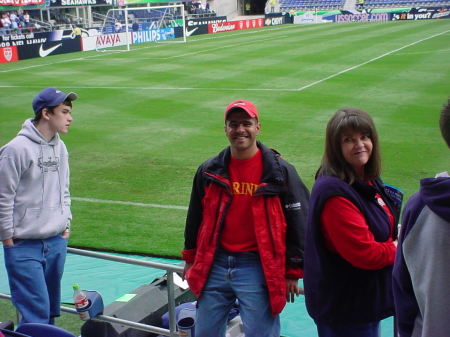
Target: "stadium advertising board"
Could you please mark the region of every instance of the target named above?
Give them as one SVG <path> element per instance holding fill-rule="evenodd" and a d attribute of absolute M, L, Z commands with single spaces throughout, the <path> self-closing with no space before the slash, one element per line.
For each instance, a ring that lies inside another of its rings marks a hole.
<path fill-rule="evenodd" d="M 17 61 L 19 60 L 18 56 L 17 47 L 15 46 L 12 46 L 8 47 L 1 47 L 0 50 L 0 63 L 7 63 Z"/>
<path fill-rule="evenodd" d="M 45 4 L 45 0 L 0 0 L 0 8 L 4 6 L 10 6 L 19 7 L 28 6 L 43 5 Z"/>
<path fill-rule="evenodd" d="M 208 24 L 204 24 L 202 25 L 187 27 L 186 28 L 186 35 L 187 37 L 195 35 L 208 34 Z M 175 36 L 179 37 L 182 35 L 178 34 Z"/>
<path fill-rule="evenodd" d="M 258 19 L 243 20 L 218 23 L 213 23 L 208 25 L 208 33 L 217 33 L 230 31 L 241 30 L 251 29 L 264 27 L 264 21 L 263 17 Z"/>
<path fill-rule="evenodd" d="M 450 8 L 438 7 L 431 7 L 429 8 L 413 8 L 406 12 L 394 13 L 392 15 L 392 21 L 401 20 L 418 20 L 435 19 L 450 18 Z"/>
<path fill-rule="evenodd" d="M 0 35 L 0 47 L 19 46 L 31 45 L 38 44 L 42 44 L 51 41 L 58 41 L 68 39 L 74 39 L 75 37 L 72 30 L 56 30 L 51 32 L 29 33 L 22 34 L 4 35 Z"/>
<path fill-rule="evenodd" d="M 126 32 L 121 33 L 111 34 L 101 34 L 96 36 L 92 36 L 86 37 L 81 38 L 82 44 L 81 42 L 81 47 L 83 51 L 87 51 L 99 49 L 108 48 L 127 45 L 127 39 Z M 131 32 L 129 32 L 129 38 L 130 44 L 132 40 Z"/>
<path fill-rule="evenodd" d="M 116 1 L 118 2 L 120 6 L 132 4 L 139 4 L 156 3 L 160 3 L 171 2 L 175 2 L 172 0 L 173 1 L 169 0 L 120 0 Z"/>
<path fill-rule="evenodd" d="M 333 21 L 341 23 L 342 22 L 348 23 L 349 22 L 379 22 L 390 21 L 391 19 L 391 13 L 363 13 L 359 14 L 341 14 L 335 15 Z M 329 19 L 329 17 L 326 18 Z"/>
<path fill-rule="evenodd" d="M 159 41 L 171 39 L 175 38 L 174 28 L 164 28 L 162 29 L 156 29 L 133 32 L 132 33 L 132 40 L 133 44 L 137 44 L 149 42 Z"/>
<path fill-rule="evenodd" d="M 227 22 L 227 17 L 225 16 L 217 16 L 215 17 L 208 17 L 202 18 L 190 19 L 186 20 L 186 27 L 194 27 L 211 24 L 213 23 L 226 22 Z"/>
<path fill-rule="evenodd" d="M 293 21 L 294 24 L 313 24 L 320 23 L 324 22 L 323 19 L 322 15 L 316 15 L 315 13 L 311 12 L 306 12 L 303 14 L 299 15 L 295 15 Z"/>
<path fill-rule="evenodd" d="M 272 16 L 274 15 L 267 16 L 267 14 L 264 20 L 264 25 L 267 26 L 273 26 L 285 24 L 285 16 L 280 14 L 279 16 Z"/>
<path fill-rule="evenodd" d="M 225 16 L 217 16 L 215 17 L 210 17 L 191 19 L 186 20 L 185 27 L 186 25 L 186 35 L 187 37 L 195 35 L 208 34 L 208 25 L 210 24 L 227 22 L 227 17 Z M 176 33 L 176 36 L 179 37 L 179 33 Z"/>
<path fill-rule="evenodd" d="M 49 3 L 50 7 L 57 7 L 78 6 L 85 6 L 92 5 L 90 6 L 99 5 L 108 5 L 112 6 L 113 4 L 113 0 L 51 0 Z"/>
<path fill-rule="evenodd" d="M 37 44 L 25 45 L 17 46 L 19 60 L 41 57 L 46 57 L 50 55 L 69 53 L 81 51 L 81 39 L 65 39 L 67 40 L 54 41 L 43 43 Z"/>

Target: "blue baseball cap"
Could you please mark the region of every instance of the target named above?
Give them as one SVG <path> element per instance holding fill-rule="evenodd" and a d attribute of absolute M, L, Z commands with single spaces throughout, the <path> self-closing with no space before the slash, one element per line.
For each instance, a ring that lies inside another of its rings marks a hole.
<path fill-rule="evenodd" d="M 56 106 L 62 103 L 67 100 L 72 101 L 76 100 L 78 97 L 76 93 L 72 92 L 68 93 L 68 94 L 61 91 L 56 88 L 51 87 L 44 89 L 35 96 L 32 103 L 33 109 L 35 114 L 38 114 L 43 108 Z"/>

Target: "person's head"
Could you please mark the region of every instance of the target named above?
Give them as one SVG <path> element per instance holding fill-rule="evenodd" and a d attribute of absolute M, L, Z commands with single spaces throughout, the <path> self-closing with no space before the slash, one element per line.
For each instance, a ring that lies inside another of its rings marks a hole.
<path fill-rule="evenodd" d="M 72 101 L 77 100 L 77 94 L 71 92 L 69 93 L 65 93 L 55 88 L 50 87 L 43 90 L 36 95 L 33 100 L 32 105 L 35 115 L 33 121 L 35 125 L 42 123 L 49 123 L 52 130 L 59 133 L 67 133 L 69 126 L 73 119 L 71 114 L 72 108 Z"/>
<path fill-rule="evenodd" d="M 444 103 L 444 105 L 441 111 L 440 118 L 440 128 L 442 136 L 444 139 L 448 147 L 450 148 L 450 98 L 445 105 Z"/>
<path fill-rule="evenodd" d="M 256 107 L 252 102 L 245 100 L 237 100 L 230 103 L 225 110 L 225 133 L 230 143 L 232 156 L 239 159 L 248 159 L 256 153 L 257 149 L 256 138 L 260 130 L 259 115 Z"/>
<path fill-rule="evenodd" d="M 328 123 L 326 130 L 325 149 L 321 165 L 316 176 L 327 175 L 335 176 L 348 183 L 351 184 L 358 179 L 373 179 L 379 177 L 381 172 L 381 162 L 378 137 L 374 123 L 371 117 L 365 111 L 351 107 L 348 107 L 337 110 Z"/>

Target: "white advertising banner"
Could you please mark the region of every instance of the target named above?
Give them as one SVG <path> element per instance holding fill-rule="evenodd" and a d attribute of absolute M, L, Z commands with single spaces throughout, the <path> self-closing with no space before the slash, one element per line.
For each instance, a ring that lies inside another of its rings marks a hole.
<path fill-rule="evenodd" d="M 109 34 L 101 34 L 96 36 L 82 37 L 82 50 L 85 51 L 114 47 L 119 46 L 126 46 L 127 44 L 126 31 L 121 33 Z M 129 34 L 128 40 L 131 45 L 132 42 L 132 35 L 130 31 Z"/>

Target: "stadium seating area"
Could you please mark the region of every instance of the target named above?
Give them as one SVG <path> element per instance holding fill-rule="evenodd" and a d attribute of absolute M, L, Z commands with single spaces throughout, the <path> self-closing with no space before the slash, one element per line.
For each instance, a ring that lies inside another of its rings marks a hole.
<path fill-rule="evenodd" d="M 342 9 L 345 2 L 345 0 L 280 0 L 279 2 L 281 11 L 287 12 L 291 10 L 325 10 Z M 359 8 L 374 8 L 397 7 L 410 7 L 433 6 L 450 6 L 450 1 L 440 0 L 361 0 L 357 1 L 356 1 Z"/>
<path fill-rule="evenodd" d="M 364 8 L 373 8 L 396 7 L 412 7 L 431 6 L 435 6 L 450 5 L 450 1 L 428 0 L 364 0 L 363 5 Z"/>
<path fill-rule="evenodd" d="M 343 7 L 345 0 L 280 0 L 279 2 L 281 11 L 290 11 L 291 9 L 295 10 L 306 9 L 312 10 L 317 9 L 317 10 L 330 9 L 328 10 L 336 9 L 340 9 Z"/>

